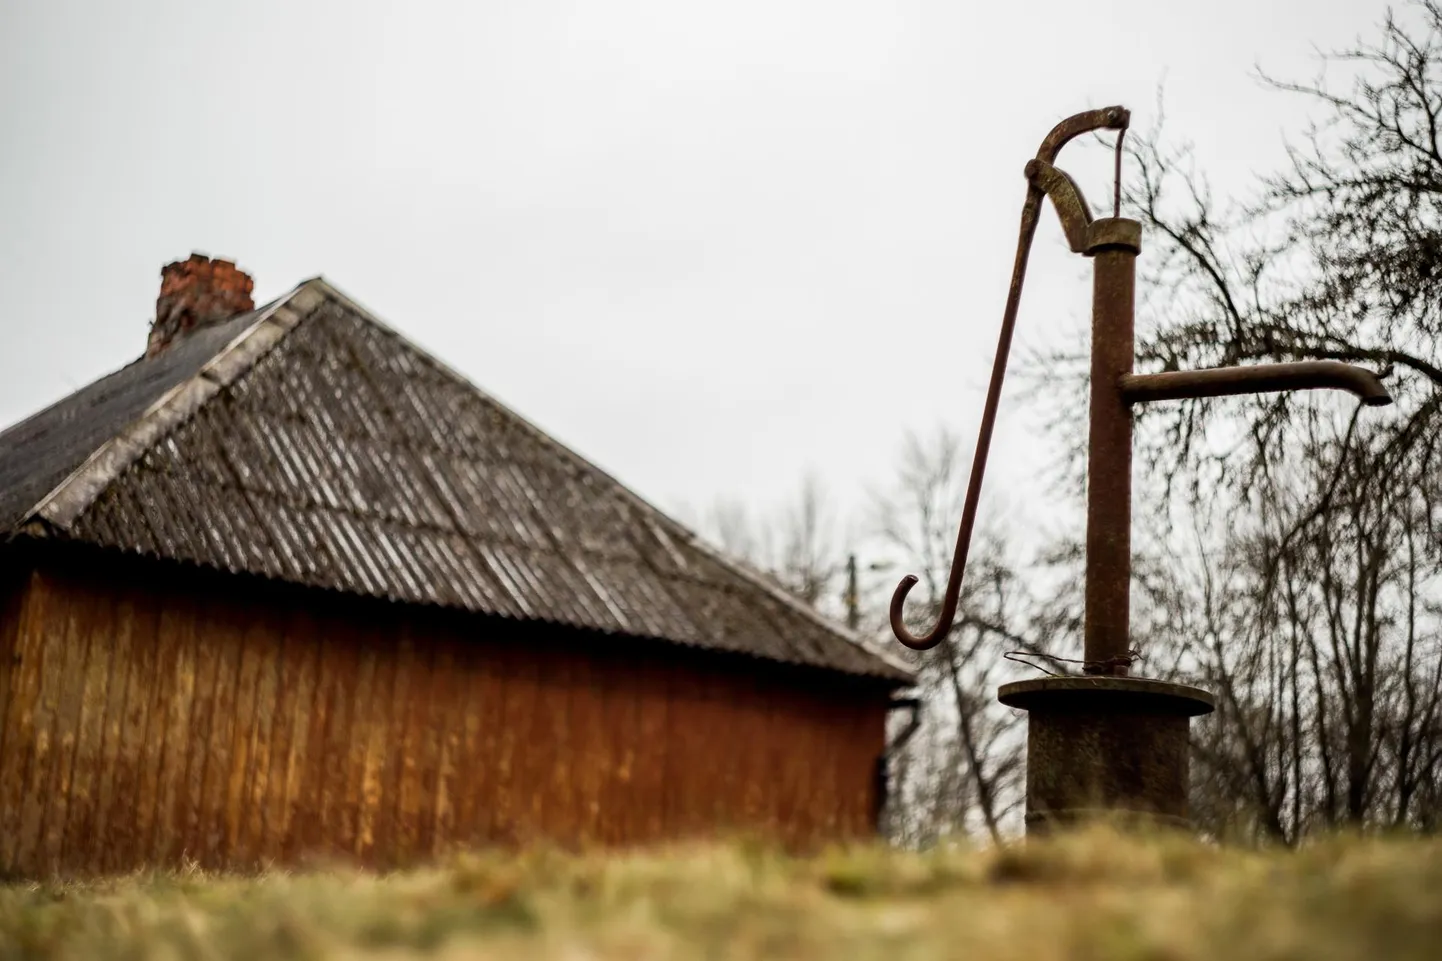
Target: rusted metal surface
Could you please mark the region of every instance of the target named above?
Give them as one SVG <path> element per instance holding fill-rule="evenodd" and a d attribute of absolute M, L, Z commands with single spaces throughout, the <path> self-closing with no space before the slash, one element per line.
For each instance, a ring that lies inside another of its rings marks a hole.
<path fill-rule="evenodd" d="M 1088 248 L 1088 228 L 1094 220 L 1080 188 L 1068 174 L 1049 164 L 1038 160 L 1032 160 L 1026 166 L 1025 173 L 1029 181 L 1043 192 L 1051 200 L 1070 248 L 1074 253 L 1085 253 Z"/>
<path fill-rule="evenodd" d="M 1118 105 L 1074 114 L 1058 123 L 1047 133 L 1034 159 L 1050 164 L 1054 163 L 1061 149 L 1074 138 L 1093 131 L 1105 129 L 1123 132 L 1129 127 L 1130 113 L 1126 108 Z"/>
<path fill-rule="evenodd" d="M 315 282 L 314 307 L 276 328 L 264 351 L 247 355 L 253 366 L 207 380 L 204 399 L 172 424 L 143 432 L 144 448 L 109 477 L 81 477 L 106 465 L 84 460 L 103 438 L 157 407 L 238 333 L 233 323 L 198 332 L 0 437 L 0 471 L 24 472 L 48 439 L 55 466 L 19 486 L 32 504 L 68 472 L 83 498 L 69 497 L 62 522 L 34 521 L 47 536 L 354 594 L 555 623 L 905 682 L 912 676 L 896 659 L 871 651 L 763 578 L 741 570 L 609 477 Z"/>
<path fill-rule="evenodd" d="M 758 673 L 748 661 L 653 643 L 631 651 L 611 650 L 570 629 L 326 595 L 153 564 L 111 562 L 91 568 L 42 569 L 28 580 L 21 605 L 10 605 L 0 638 L 13 636 L 14 671 L 0 715 L 0 874 L 30 877 L 176 866 L 187 857 L 213 869 L 300 864 L 319 856 L 384 867 L 432 858 L 458 845 L 507 845 L 542 839 L 565 845 L 627 845 L 735 830 L 767 835 L 800 847 L 873 834 L 875 758 L 884 750 L 887 684 L 813 669 L 783 668 Z"/>
<path fill-rule="evenodd" d="M 1096 129 L 1124 129 L 1129 122 L 1129 113 L 1121 107 L 1111 107 L 1074 116 L 1058 124 L 1045 138 L 1033 163 L 1028 166 L 1028 189 L 1022 212 L 1018 244 L 992 372 L 987 393 L 951 568 L 937 624 L 925 635 L 913 635 L 904 624 L 905 600 L 917 581 L 916 575 L 906 575 L 895 590 L 889 608 L 890 624 L 894 634 L 903 645 L 918 650 L 932 648 L 947 636 L 954 622 L 1004 378 L 1030 251 L 1046 189 L 1034 176 L 1053 162 L 1057 153 L 1074 136 Z"/>
<path fill-rule="evenodd" d="M 1119 378 L 1132 370 L 1134 356 L 1133 303 L 1137 248 L 1116 244 L 1097 251 L 1094 256 L 1092 347 L 1090 386 L 1084 644 L 1089 673 L 1126 674 L 1129 638 L 1131 464 L 1132 460 L 1132 416 L 1116 387 Z"/>
<path fill-rule="evenodd" d="M 1147 374 L 1129 374 L 1120 378 L 1120 389 L 1124 403 L 1131 404 L 1159 401 L 1312 389 L 1336 389 L 1351 392 L 1368 406 L 1385 406 L 1392 403 L 1392 398 L 1381 381 L 1373 372 L 1357 366 L 1335 361 L 1309 361 Z"/>

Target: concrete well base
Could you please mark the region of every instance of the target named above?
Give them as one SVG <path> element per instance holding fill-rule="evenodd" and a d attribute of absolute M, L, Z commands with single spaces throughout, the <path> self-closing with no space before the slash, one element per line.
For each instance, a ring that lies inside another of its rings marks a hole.
<path fill-rule="evenodd" d="M 1213 711 L 1213 696 L 1202 689 L 1160 681 L 1128 677 L 1092 676 L 1027 680 L 1001 686 L 998 697 L 1003 704 L 1029 711 L 1026 799 L 1028 833 L 1035 834 L 1051 828 L 1099 817 L 1146 821 L 1184 829 L 1190 826 L 1188 813 L 1189 719 Z"/>

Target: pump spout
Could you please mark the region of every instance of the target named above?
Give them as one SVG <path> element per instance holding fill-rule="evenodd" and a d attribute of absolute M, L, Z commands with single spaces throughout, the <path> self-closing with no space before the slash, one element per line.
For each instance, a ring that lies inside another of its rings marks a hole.
<path fill-rule="evenodd" d="M 1392 404 L 1392 398 L 1376 374 L 1362 367 L 1335 361 L 1309 361 L 1150 374 L 1129 374 L 1121 376 L 1120 387 L 1124 402 L 1130 405 L 1147 402 L 1309 389 L 1339 389 L 1355 394 L 1366 406 L 1384 406 Z"/>

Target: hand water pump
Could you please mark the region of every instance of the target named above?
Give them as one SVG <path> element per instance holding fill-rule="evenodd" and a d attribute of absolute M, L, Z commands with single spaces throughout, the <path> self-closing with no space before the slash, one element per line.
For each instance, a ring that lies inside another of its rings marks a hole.
<path fill-rule="evenodd" d="M 1087 490 L 1084 645 L 1083 676 L 1043 678 L 1004 684 L 998 692 L 1002 703 L 1028 711 L 1027 824 L 1029 832 L 1096 814 L 1135 816 L 1180 826 L 1187 826 L 1189 718 L 1213 711 L 1213 696 L 1199 688 L 1129 675 L 1134 656 L 1129 634 L 1132 407 L 1140 403 L 1226 395 L 1326 388 L 1348 390 L 1368 405 L 1389 405 L 1391 398 L 1375 374 L 1357 366 L 1332 361 L 1268 364 L 1149 374 L 1133 373 L 1135 264 L 1141 245 L 1141 224 L 1120 216 L 1122 142 L 1130 113 L 1120 106 L 1080 113 L 1057 124 L 1024 169 L 1028 184 L 1012 278 L 939 623 L 925 636 L 914 636 L 905 626 L 902 607 L 917 577 L 904 577 L 892 597 L 889 622 L 900 643 L 921 651 L 941 643 L 953 627 L 992 434 L 1029 254 L 1044 198 L 1051 198 L 1071 250 L 1092 259 L 1094 268 Z M 1076 136 L 1101 129 L 1118 132 L 1113 217 L 1095 219 L 1074 180 L 1053 165 L 1061 148 Z"/>

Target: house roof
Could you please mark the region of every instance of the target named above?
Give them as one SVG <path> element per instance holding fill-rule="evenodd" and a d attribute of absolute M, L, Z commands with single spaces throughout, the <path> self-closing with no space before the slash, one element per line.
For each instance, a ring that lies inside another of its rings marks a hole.
<path fill-rule="evenodd" d="M 315 278 L 261 309 L 193 333 L 157 356 L 139 359 L 0 434 L 0 530 L 10 536 L 68 540 L 331 590 L 655 639 L 906 683 L 914 678 L 905 662 L 825 619 L 766 577 L 717 553 L 689 531 L 389 328 L 325 281 Z"/>

